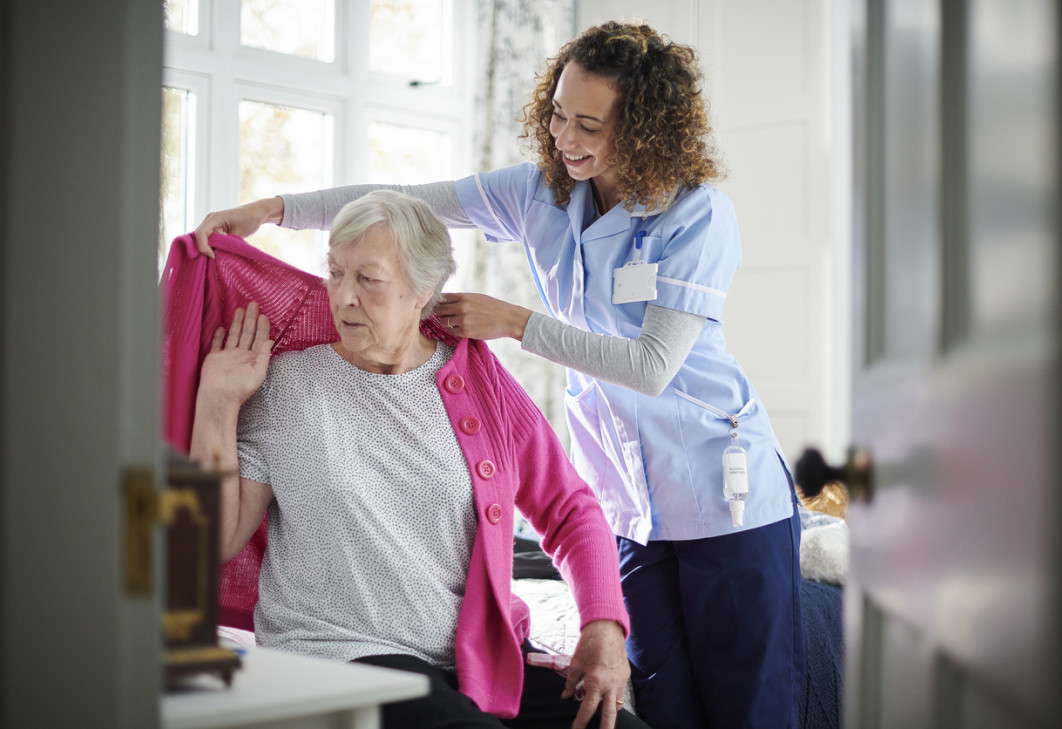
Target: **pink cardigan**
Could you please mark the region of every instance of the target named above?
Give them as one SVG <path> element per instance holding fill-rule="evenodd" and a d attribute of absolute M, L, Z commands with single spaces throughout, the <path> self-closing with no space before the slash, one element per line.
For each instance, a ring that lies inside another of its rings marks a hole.
<path fill-rule="evenodd" d="M 529 632 L 528 606 L 511 594 L 514 507 L 518 508 L 543 537 L 542 544 L 572 589 L 583 626 L 595 620 L 614 620 L 630 630 L 620 586 L 615 542 L 590 487 L 575 472 L 544 416 L 482 341 L 453 339 L 434 317 L 421 325 L 424 334 L 457 345 L 453 358 L 437 374 L 437 384 L 471 474 L 479 522 L 456 637 L 458 687 L 482 709 L 507 719 L 517 714 L 523 682 L 523 660 L 520 646 Z M 165 382 L 165 434 L 174 447 L 187 452 L 200 364 L 216 327 L 231 320 L 233 310 L 255 299 L 270 318 L 275 354 L 338 339 L 320 278 L 293 268 L 237 238 L 215 234 L 211 239 L 216 259 L 199 255 L 190 236 L 176 238 L 162 280 L 166 321 L 163 354 Z M 266 540 L 264 524 L 246 548 L 223 567 L 221 585 L 222 623 L 250 630 L 257 590 L 257 576 Z"/>

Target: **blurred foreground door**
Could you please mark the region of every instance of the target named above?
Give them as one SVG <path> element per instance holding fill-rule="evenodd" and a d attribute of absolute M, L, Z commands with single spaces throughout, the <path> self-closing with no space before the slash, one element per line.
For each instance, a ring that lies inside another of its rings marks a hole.
<path fill-rule="evenodd" d="M 91 2 L 0 1 L 0 728 L 154 729 L 159 723 L 162 561 L 153 519 L 127 520 L 128 515 L 150 516 L 151 474 L 160 459 L 158 277 L 155 252 L 159 221 L 160 93 L 162 57 L 162 3 L 157 0 L 95 0 Z M 145 499 L 125 501 L 126 488 Z"/>
<path fill-rule="evenodd" d="M 858 0 L 853 11 L 855 335 L 852 438 L 873 459 L 871 488 L 851 507 L 852 562 L 845 607 L 847 652 L 846 723 L 849 729 L 979 728 L 1004 729 L 1058 725 L 1059 696 L 1060 472 L 1060 374 L 1059 87 L 1059 10 L 1051 0 Z"/>

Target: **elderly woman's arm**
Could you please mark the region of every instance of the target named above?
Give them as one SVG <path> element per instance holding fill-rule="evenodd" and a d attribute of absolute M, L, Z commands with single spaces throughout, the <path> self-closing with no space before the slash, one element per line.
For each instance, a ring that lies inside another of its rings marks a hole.
<path fill-rule="evenodd" d="M 219 537 L 221 562 L 227 561 L 244 547 L 260 524 L 273 494 L 270 486 L 239 477 L 237 449 L 237 425 L 241 404 L 262 385 L 268 366 L 271 346 L 268 317 L 259 314 L 257 304 L 251 303 L 246 313 L 238 308 L 227 334 L 221 327 L 214 334 L 211 350 L 204 361 L 201 373 L 190 447 L 190 457 L 204 466 L 221 469 L 225 474 L 221 484 Z"/>
<path fill-rule="evenodd" d="M 543 535 L 542 546 L 552 557 L 571 589 L 579 610 L 581 629 L 562 697 L 580 699 L 581 703 L 573 729 L 584 729 L 599 707 L 601 712 L 601 729 L 613 729 L 619 707 L 625 695 L 630 669 L 625 648 L 625 639 L 629 629 L 629 619 L 623 604 L 615 542 L 601 510 L 589 487 L 575 473 L 561 451 L 549 455 L 539 451 L 539 474 L 522 479 L 524 486 L 519 503 L 522 512 Z M 576 687 L 581 681 L 585 694 L 579 698 Z M 544 438 L 554 440 L 551 430 Z"/>
<path fill-rule="evenodd" d="M 516 441 L 515 452 L 519 474 L 516 506 L 542 536 L 542 547 L 553 559 L 572 592 L 579 610 L 581 634 L 575 651 L 563 696 L 573 698 L 578 681 L 582 680 L 585 694 L 573 729 L 584 728 L 595 711 L 601 707 L 601 729 L 612 729 L 630 674 L 624 642 L 630 624 L 623 600 L 615 539 L 589 486 L 576 473 L 548 422 L 526 394 L 505 370 L 499 367 L 497 377 L 499 390 L 509 392 L 504 411 Z"/>

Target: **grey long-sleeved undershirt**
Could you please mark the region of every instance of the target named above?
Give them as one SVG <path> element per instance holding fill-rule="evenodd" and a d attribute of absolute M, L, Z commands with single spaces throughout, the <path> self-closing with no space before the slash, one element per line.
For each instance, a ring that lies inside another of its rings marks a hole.
<path fill-rule="evenodd" d="M 521 346 L 525 350 L 595 378 L 651 396 L 659 395 L 673 378 L 692 349 L 706 322 L 705 317 L 648 303 L 639 338 L 635 339 L 589 332 L 536 312 L 532 314 L 526 326 Z M 295 195 L 281 195 L 285 205 L 281 226 L 296 229 L 327 229 L 343 205 L 373 190 L 383 188 L 399 191 L 426 201 L 449 228 L 475 228 L 461 205 L 452 181 L 419 185 L 357 185 Z"/>

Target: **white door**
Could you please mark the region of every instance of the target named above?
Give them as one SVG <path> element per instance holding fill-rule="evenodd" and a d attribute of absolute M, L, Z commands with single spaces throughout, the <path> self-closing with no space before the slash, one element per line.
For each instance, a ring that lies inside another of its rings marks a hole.
<path fill-rule="evenodd" d="M 850 508 L 851 573 L 846 592 L 846 725 L 851 729 L 1056 727 L 1059 696 L 1059 500 L 1060 371 L 1059 84 L 1059 20 L 1056 2 L 1041 0 L 859 0 L 853 17 L 855 330 L 852 439 L 872 456 L 872 489 Z"/>
<path fill-rule="evenodd" d="M 154 469 L 159 456 L 157 263 L 162 3 L 156 0 L 45 3 L 38 0 L 0 0 L 0 333 L 0 652 L 0 728 L 150 729 L 158 725 L 161 660 L 160 590 L 159 549 L 146 559 L 147 590 L 127 589 L 122 476 L 131 468 Z"/>

